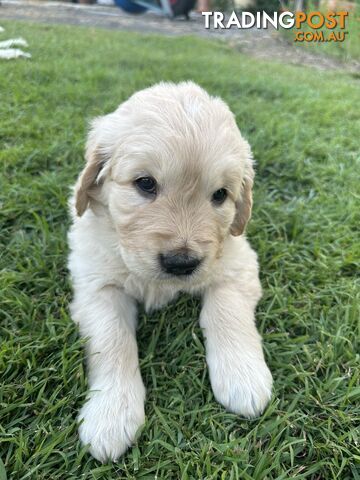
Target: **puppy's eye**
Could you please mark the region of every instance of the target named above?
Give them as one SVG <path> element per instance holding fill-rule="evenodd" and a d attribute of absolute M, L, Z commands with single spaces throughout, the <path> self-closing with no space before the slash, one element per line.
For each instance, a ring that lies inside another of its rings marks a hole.
<path fill-rule="evenodd" d="M 138 189 L 148 194 L 154 195 L 156 194 L 156 190 L 157 184 L 154 178 L 150 177 L 141 177 L 137 179 L 134 182 Z"/>
<path fill-rule="evenodd" d="M 212 197 L 212 201 L 215 205 L 219 205 L 223 204 L 227 197 L 228 193 L 226 189 L 225 188 L 221 188 L 213 193 Z"/>

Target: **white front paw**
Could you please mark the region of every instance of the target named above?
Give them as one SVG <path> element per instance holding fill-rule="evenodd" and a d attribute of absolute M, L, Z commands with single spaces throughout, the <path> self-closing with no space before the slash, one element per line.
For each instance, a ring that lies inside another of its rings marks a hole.
<path fill-rule="evenodd" d="M 109 460 L 115 461 L 121 456 L 134 441 L 137 430 L 143 425 L 145 420 L 144 405 L 145 389 L 141 383 L 141 389 L 139 385 L 136 392 L 124 390 L 126 389 L 114 391 L 115 389 L 92 392 L 89 399 L 82 408 L 79 415 L 79 420 L 83 422 L 79 427 L 79 433 L 81 441 L 85 445 L 90 444 L 90 453 L 98 460 L 102 462 Z"/>
<path fill-rule="evenodd" d="M 214 354 L 207 358 L 210 374 L 210 378 L 214 395 L 218 402 L 222 404 L 228 411 L 235 413 L 248 418 L 255 417 L 262 413 L 271 398 L 272 380 L 272 376 L 265 362 L 262 358 L 252 358 L 249 356 L 235 356 L 230 359 L 228 355 Z"/>

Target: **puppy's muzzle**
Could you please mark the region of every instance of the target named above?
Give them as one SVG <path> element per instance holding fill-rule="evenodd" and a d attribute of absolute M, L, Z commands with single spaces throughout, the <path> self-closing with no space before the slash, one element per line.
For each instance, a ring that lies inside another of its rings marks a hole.
<path fill-rule="evenodd" d="M 192 274 L 195 270 L 200 264 L 202 260 L 193 255 L 187 253 L 171 252 L 166 254 L 160 254 L 160 263 L 162 270 L 166 273 L 177 276 L 184 276 Z"/>

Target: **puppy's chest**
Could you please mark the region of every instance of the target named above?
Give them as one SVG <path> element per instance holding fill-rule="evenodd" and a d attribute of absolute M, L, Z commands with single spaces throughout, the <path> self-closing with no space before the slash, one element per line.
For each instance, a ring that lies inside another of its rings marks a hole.
<path fill-rule="evenodd" d="M 124 283 L 124 288 L 126 293 L 142 303 L 147 311 L 162 308 L 170 302 L 175 299 L 179 292 L 179 290 L 173 286 L 165 283 L 161 285 L 157 283 L 147 282 L 142 281 L 134 275 L 129 275 Z"/>

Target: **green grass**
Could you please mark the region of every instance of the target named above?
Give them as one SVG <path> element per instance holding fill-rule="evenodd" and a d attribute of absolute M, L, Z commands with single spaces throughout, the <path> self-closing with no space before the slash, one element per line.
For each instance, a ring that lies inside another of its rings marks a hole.
<path fill-rule="evenodd" d="M 241 56 L 224 45 L 194 38 L 167 38 L 81 28 L 3 22 L 8 37 L 22 35 L 29 41 L 33 59 L 0 63 L 1 100 L 0 105 L 1 179 L 1 322 L 0 455 L 10 480 L 131 479 L 284 479 L 360 479 L 359 466 L 359 289 L 356 280 L 359 257 L 358 227 L 360 222 L 358 142 L 360 127 L 359 81 L 354 77 L 315 72 L 309 69 L 268 64 Z M 152 315 L 141 314 L 138 336 L 143 378 L 147 389 L 146 424 L 135 446 L 116 464 L 100 465 L 78 443 L 76 413 L 86 397 L 86 380 L 82 345 L 67 308 L 72 294 L 66 270 L 68 216 L 66 203 L 70 187 L 81 168 L 86 124 L 92 116 L 110 111 L 133 92 L 161 80 L 179 81 L 192 78 L 213 93 L 223 96 L 235 113 L 239 126 L 252 145 L 258 163 L 253 217 L 248 230 L 250 241 L 259 254 L 264 295 L 258 309 L 258 326 L 263 335 L 267 360 L 275 378 L 273 401 L 261 418 L 248 421 L 226 412 L 215 402 L 209 385 L 201 332 L 198 325 L 199 301 L 187 297 Z M 0 465 L 0 479 L 5 478 Z"/>

